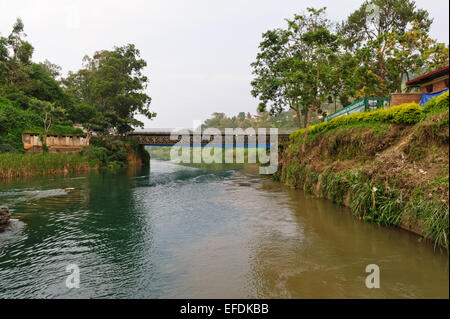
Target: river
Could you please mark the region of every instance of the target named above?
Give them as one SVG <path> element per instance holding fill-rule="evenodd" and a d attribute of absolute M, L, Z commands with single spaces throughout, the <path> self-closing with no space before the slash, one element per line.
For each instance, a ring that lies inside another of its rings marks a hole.
<path fill-rule="evenodd" d="M 371 224 L 354 219 L 347 209 L 325 200 L 315 199 L 258 174 L 257 168 L 251 166 L 236 170 L 211 171 L 175 165 L 169 162 L 152 160 L 150 170 L 112 174 L 91 173 L 81 176 L 40 178 L 0 183 L 0 204 L 9 206 L 14 219 L 10 230 L 0 233 L 0 298 L 449 298 L 449 271 L 448 254 L 434 249 L 433 245 L 406 231 Z M 365 267 L 374 263 L 380 268 L 380 288 L 367 289 Z M 66 267 L 70 264 L 78 265 L 80 272 L 80 288 L 66 288 Z"/>

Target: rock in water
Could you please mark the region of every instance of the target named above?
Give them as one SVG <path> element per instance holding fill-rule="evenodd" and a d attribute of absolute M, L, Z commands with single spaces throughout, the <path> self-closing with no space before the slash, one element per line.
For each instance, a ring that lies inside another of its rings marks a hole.
<path fill-rule="evenodd" d="M 10 215 L 8 207 L 4 206 L 0 206 L 0 231 L 5 229 L 5 228 L 9 226 L 10 220 L 11 215 Z"/>

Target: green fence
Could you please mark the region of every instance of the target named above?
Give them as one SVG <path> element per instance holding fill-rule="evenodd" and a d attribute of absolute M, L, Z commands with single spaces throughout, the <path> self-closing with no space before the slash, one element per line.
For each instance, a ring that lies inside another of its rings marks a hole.
<path fill-rule="evenodd" d="M 328 121 L 332 119 L 337 117 L 354 113 L 358 113 L 363 112 L 374 110 L 388 106 L 390 101 L 389 98 L 381 97 L 365 97 L 347 106 L 336 112 L 329 115 L 329 116 L 325 117 L 324 121 Z"/>

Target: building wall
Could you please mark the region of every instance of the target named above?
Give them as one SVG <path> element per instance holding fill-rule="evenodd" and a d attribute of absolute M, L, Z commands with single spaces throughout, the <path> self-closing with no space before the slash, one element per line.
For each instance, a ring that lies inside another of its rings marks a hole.
<path fill-rule="evenodd" d="M 405 103 L 415 103 L 419 104 L 422 96 L 422 93 L 393 93 L 390 98 L 390 106 L 393 106 Z"/>
<path fill-rule="evenodd" d="M 420 87 L 420 92 L 425 93 L 432 93 L 440 91 L 444 89 L 449 88 L 448 83 L 449 76 L 445 76 L 423 84 Z M 428 86 L 432 86 L 432 88 L 431 92 L 428 92 L 427 89 Z"/>
<path fill-rule="evenodd" d="M 87 138 L 83 136 L 73 135 L 48 135 L 46 141 L 48 147 L 50 152 L 73 152 L 78 151 L 85 147 L 89 145 Z M 42 143 L 39 138 L 39 134 L 33 133 L 23 133 L 22 136 L 22 140 L 24 145 L 24 149 L 29 152 L 38 152 L 42 151 Z"/>

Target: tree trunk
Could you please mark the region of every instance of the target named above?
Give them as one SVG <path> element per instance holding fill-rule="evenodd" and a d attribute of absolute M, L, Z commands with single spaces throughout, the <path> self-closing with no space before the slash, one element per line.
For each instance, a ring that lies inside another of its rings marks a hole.
<path fill-rule="evenodd" d="M 305 132 L 302 143 L 302 153 L 304 153 L 306 149 L 306 141 L 308 136 L 308 132 L 311 118 L 312 109 L 310 106 L 307 111 L 306 118 Z"/>
<path fill-rule="evenodd" d="M 92 136 L 92 134 L 90 130 L 88 130 L 86 134 L 86 139 L 87 141 L 86 142 L 88 147 L 90 145 L 90 141 Z"/>
<path fill-rule="evenodd" d="M 301 113 L 298 107 L 297 107 L 295 108 L 294 109 L 295 113 L 296 111 L 298 126 L 300 128 L 302 128 Z"/>

